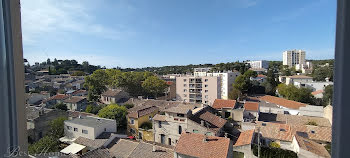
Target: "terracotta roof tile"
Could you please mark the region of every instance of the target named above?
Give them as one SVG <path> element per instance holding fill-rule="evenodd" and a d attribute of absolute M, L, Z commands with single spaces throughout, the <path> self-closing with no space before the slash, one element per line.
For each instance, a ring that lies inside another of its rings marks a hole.
<path fill-rule="evenodd" d="M 323 90 L 318 90 L 313 92 L 310 94 L 315 95 L 320 94 L 324 92 Z"/>
<path fill-rule="evenodd" d="M 84 100 L 85 99 L 87 98 L 83 97 L 71 96 L 73 97 L 64 100 L 65 103 L 77 103 Z"/>
<path fill-rule="evenodd" d="M 287 141 L 291 142 L 293 138 L 293 136 L 292 131 L 290 126 L 286 124 L 274 123 L 262 122 L 258 121 L 256 125 L 258 127 L 260 127 L 260 131 L 262 136 L 263 137 L 276 140 Z M 255 132 L 258 132 L 258 128 L 255 128 Z"/>
<path fill-rule="evenodd" d="M 294 109 L 299 109 L 301 107 L 305 107 L 306 105 L 305 103 L 295 102 L 297 101 L 288 100 L 283 98 L 267 95 L 261 97 L 259 98 L 262 102 L 263 101 L 276 104 L 287 108 Z"/>
<path fill-rule="evenodd" d="M 244 104 L 244 106 L 245 110 L 252 111 L 259 111 L 259 102 L 250 102 L 246 101 Z"/>
<path fill-rule="evenodd" d="M 160 121 L 166 121 L 166 117 L 167 116 L 163 115 L 156 114 L 153 118 L 153 120 Z"/>
<path fill-rule="evenodd" d="M 154 106 L 149 106 L 151 107 L 147 107 L 134 111 L 129 111 L 128 117 L 133 118 L 137 118 L 153 113 L 154 111 L 158 111 L 159 109 L 158 107 Z"/>
<path fill-rule="evenodd" d="M 62 94 L 58 94 L 54 96 L 53 96 L 47 100 L 63 100 L 68 98 L 69 96 Z"/>
<path fill-rule="evenodd" d="M 312 77 L 303 75 L 295 75 L 293 76 L 287 76 L 287 77 L 295 79 L 312 79 Z"/>
<path fill-rule="evenodd" d="M 241 146 L 251 144 L 254 132 L 254 128 L 253 130 L 248 130 L 240 133 L 240 134 L 235 144 L 233 145 L 236 146 Z"/>
<path fill-rule="evenodd" d="M 315 141 L 328 142 L 332 142 L 332 131 L 331 127 L 323 127 L 307 125 L 292 125 L 292 131 L 294 135 L 298 135 Z"/>
<path fill-rule="evenodd" d="M 116 96 L 121 92 L 123 91 L 121 90 L 113 89 L 111 90 L 111 89 L 106 91 L 101 95 L 104 96 L 112 97 Z"/>
<path fill-rule="evenodd" d="M 280 122 L 292 125 L 305 125 L 309 122 L 311 121 L 316 122 L 317 125 L 321 127 L 331 127 L 330 121 L 328 119 L 321 117 L 303 116 L 297 115 L 279 114 L 260 113 L 259 116 L 259 121 L 274 122 Z"/>
<path fill-rule="evenodd" d="M 221 129 L 223 128 L 227 121 L 227 120 L 220 118 L 222 117 L 217 116 L 210 112 L 209 112 L 212 108 L 208 106 L 208 107 L 202 109 L 190 117 L 189 119 L 199 124 L 201 124 L 201 121 L 205 121 L 205 126 L 211 130 L 212 131 L 217 132 Z"/>
<path fill-rule="evenodd" d="M 234 107 L 236 104 L 236 100 L 229 100 L 219 99 L 215 99 L 215 100 L 212 107 L 216 109 L 227 108 L 234 108 Z"/>
<path fill-rule="evenodd" d="M 204 141 L 205 137 L 203 134 L 191 133 L 182 133 L 182 134 L 176 146 L 175 151 L 176 152 L 181 154 L 190 156 L 194 157 L 207 158 L 226 158 L 228 154 L 230 143 L 230 139 L 222 137 L 208 136 L 207 137 L 206 141 Z"/>
<path fill-rule="evenodd" d="M 296 139 L 298 143 L 299 147 L 307 151 L 311 152 L 315 154 L 326 158 L 330 158 L 331 157 L 330 155 L 323 145 L 317 143 L 311 140 L 298 136 L 296 136 Z"/>

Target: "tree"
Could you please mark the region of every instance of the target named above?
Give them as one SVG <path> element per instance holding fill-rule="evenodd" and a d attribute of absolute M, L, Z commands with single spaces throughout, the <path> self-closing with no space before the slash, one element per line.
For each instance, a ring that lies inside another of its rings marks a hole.
<path fill-rule="evenodd" d="M 283 97 L 290 100 L 298 101 L 298 102 L 314 104 L 314 98 L 311 93 L 312 92 L 310 89 L 306 88 L 298 88 L 291 84 L 287 85 L 283 84 L 279 84 L 277 88 L 278 89 L 278 93 Z"/>
<path fill-rule="evenodd" d="M 234 100 L 239 99 L 237 98 L 241 97 L 241 91 L 240 91 L 235 88 L 233 88 L 233 90 L 229 92 L 228 97 L 230 98 L 228 99 Z"/>
<path fill-rule="evenodd" d="M 128 109 L 135 107 L 134 106 L 134 104 L 124 104 L 122 105 Z"/>
<path fill-rule="evenodd" d="M 45 136 L 38 141 L 33 144 L 31 144 L 28 146 L 28 150 L 30 154 L 34 155 L 35 154 L 46 153 L 51 152 L 55 152 L 59 151 L 60 147 L 60 143 L 59 140 L 52 136 Z"/>
<path fill-rule="evenodd" d="M 126 120 L 127 110 L 124 106 L 120 106 L 116 104 L 111 104 L 103 108 L 99 111 L 98 116 L 101 117 L 105 118 L 112 119 L 116 120 L 118 126 L 126 126 Z"/>
<path fill-rule="evenodd" d="M 312 73 L 313 79 L 313 80 L 318 81 L 325 81 L 326 77 L 327 78 L 331 81 L 333 80 L 333 70 L 332 68 L 328 66 L 323 66 L 325 67 L 315 67 Z"/>
<path fill-rule="evenodd" d="M 74 76 L 85 76 L 85 73 L 82 71 L 76 71 L 71 75 Z"/>
<path fill-rule="evenodd" d="M 88 88 L 88 99 L 91 101 L 98 101 L 99 98 L 102 93 L 107 89 L 106 84 L 107 86 L 110 80 L 108 75 L 105 70 L 95 70 L 92 75 L 88 76 L 85 77 L 85 82 L 84 86 Z"/>
<path fill-rule="evenodd" d="M 67 117 L 59 117 L 55 119 L 50 122 L 50 126 L 49 135 L 53 137 L 58 139 L 64 136 L 64 121 L 68 119 Z"/>
<path fill-rule="evenodd" d="M 280 148 L 280 144 L 279 144 L 275 142 L 271 142 L 269 145 L 269 147 L 274 148 Z"/>
<path fill-rule="evenodd" d="M 63 103 L 59 103 L 54 106 L 57 110 L 58 109 L 62 110 L 67 111 L 68 109 L 66 105 L 66 104 Z"/>
<path fill-rule="evenodd" d="M 89 104 L 86 108 L 85 112 L 86 112 L 94 114 L 98 114 L 99 110 L 100 110 L 105 106 L 101 105 L 97 105 Z"/>
<path fill-rule="evenodd" d="M 147 130 L 152 129 L 152 122 L 151 121 L 147 121 L 143 123 L 142 123 L 140 127 L 141 128 Z"/>
<path fill-rule="evenodd" d="M 307 122 L 306 125 L 318 126 L 318 124 L 314 121 L 310 120 L 312 121 Z"/>
<path fill-rule="evenodd" d="M 49 65 L 51 65 L 51 62 L 49 58 L 48 58 L 46 63 Z"/>
<path fill-rule="evenodd" d="M 323 99 L 325 103 L 325 104 L 332 105 L 333 91 L 333 85 L 329 85 L 325 87 L 323 94 Z"/>
<path fill-rule="evenodd" d="M 156 98 L 160 95 L 162 95 L 165 91 L 168 86 L 164 80 L 162 80 L 155 76 L 149 76 L 142 84 L 142 88 L 144 88 L 144 89 L 147 93 L 151 94 Z"/>
<path fill-rule="evenodd" d="M 291 76 L 292 74 L 291 70 L 290 70 L 288 65 L 281 65 L 280 72 L 281 70 L 281 75 L 284 76 Z"/>

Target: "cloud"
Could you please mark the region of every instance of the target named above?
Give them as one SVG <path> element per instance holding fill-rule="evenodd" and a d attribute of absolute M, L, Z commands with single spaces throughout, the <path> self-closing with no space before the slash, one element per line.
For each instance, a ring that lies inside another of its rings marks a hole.
<path fill-rule="evenodd" d="M 72 1 L 60 0 L 61 1 L 53 0 L 21 0 L 23 37 L 24 44 L 32 44 L 36 42 L 40 37 L 45 35 L 49 33 L 71 32 L 100 37 L 110 39 L 120 39 L 123 32 L 119 31 L 118 32 L 118 28 L 110 28 L 102 25 L 95 22 L 94 16 L 93 16 L 89 7 L 87 7 L 87 1 L 83 1 L 77 0 Z"/>

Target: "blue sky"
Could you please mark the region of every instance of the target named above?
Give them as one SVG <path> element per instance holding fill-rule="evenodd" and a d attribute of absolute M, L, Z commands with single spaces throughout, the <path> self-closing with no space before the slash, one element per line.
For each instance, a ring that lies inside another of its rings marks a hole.
<path fill-rule="evenodd" d="M 87 61 L 93 64 L 109 67 L 137 67 L 210 63 L 231 62 L 239 60 L 282 60 L 282 52 L 291 49 L 305 49 L 307 59 L 323 59 L 334 58 L 335 29 L 336 15 L 336 1 L 332 0 L 202 0 L 59 0 L 22 0 L 22 22 L 24 53 L 24 57 L 28 59 L 31 64 L 38 61 L 43 61 L 48 58 L 67 59 L 75 59 L 80 62 Z"/>

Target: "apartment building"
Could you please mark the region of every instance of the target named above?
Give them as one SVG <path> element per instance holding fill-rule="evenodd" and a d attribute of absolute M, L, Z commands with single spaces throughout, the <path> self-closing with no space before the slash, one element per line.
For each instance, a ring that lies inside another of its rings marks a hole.
<path fill-rule="evenodd" d="M 176 99 L 179 101 L 187 102 L 192 103 L 201 103 L 211 105 L 214 101 L 216 99 L 221 98 L 221 77 L 219 76 L 197 76 L 199 77 L 191 76 L 182 76 L 176 78 Z"/>
<path fill-rule="evenodd" d="M 269 65 L 269 61 L 265 60 L 258 60 L 254 61 L 250 61 L 246 62 L 249 63 L 251 68 L 256 69 L 268 69 Z"/>
<path fill-rule="evenodd" d="M 162 143 L 162 144 L 171 145 L 175 146 L 177 143 L 182 133 L 185 132 L 205 134 L 212 136 L 222 136 L 224 132 L 223 129 L 227 121 L 216 115 L 211 113 L 213 109 L 209 106 L 202 108 L 191 109 L 185 106 L 179 106 L 177 107 L 173 107 L 165 110 L 165 115 L 156 114 L 153 118 L 153 126 L 154 130 L 155 142 Z"/>
<path fill-rule="evenodd" d="M 228 96 L 229 92 L 233 90 L 233 84 L 235 81 L 236 77 L 240 75 L 240 72 L 236 71 L 229 71 L 227 72 L 219 72 L 207 73 L 206 76 L 216 76 L 220 77 L 220 82 L 221 80 L 220 86 L 221 90 L 221 99 L 228 99 Z"/>
<path fill-rule="evenodd" d="M 301 66 L 300 65 L 305 65 L 305 55 L 306 55 L 305 51 L 301 50 L 290 50 L 288 51 L 284 51 L 283 54 L 283 65 L 289 65 L 287 66 L 292 67 L 298 65 L 300 66 L 297 67 L 303 67 Z"/>

